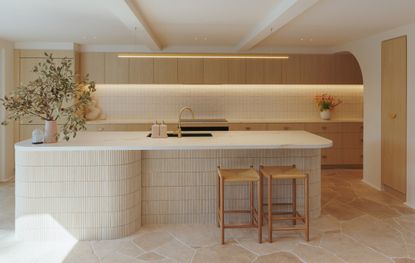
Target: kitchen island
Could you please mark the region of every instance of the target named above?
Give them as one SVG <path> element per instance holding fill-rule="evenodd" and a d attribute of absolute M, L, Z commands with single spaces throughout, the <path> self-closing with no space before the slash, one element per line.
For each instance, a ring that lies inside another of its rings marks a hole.
<path fill-rule="evenodd" d="M 180 224 L 215 223 L 216 214 L 216 166 L 235 168 L 264 165 L 289 165 L 296 164 L 298 168 L 310 175 L 310 216 L 315 217 L 320 216 L 320 149 L 332 146 L 332 141 L 304 131 L 231 131 L 229 132 L 212 132 L 213 137 L 191 137 L 156 139 L 148 138 L 148 132 L 88 132 L 80 133 L 77 138 L 68 142 L 61 142 L 54 144 L 33 145 L 27 140 L 16 144 L 16 234 L 19 239 L 30 240 L 63 240 L 68 239 L 89 240 L 114 239 L 124 237 L 134 233 L 144 224 Z M 241 184 L 232 184 L 226 188 L 226 208 L 246 208 L 248 204 L 248 186 Z M 290 182 L 275 183 L 273 200 L 286 203 L 291 199 L 291 189 Z M 299 183 L 297 193 L 300 198 L 302 187 Z M 227 220 L 240 220 L 241 218 L 231 217 Z"/>

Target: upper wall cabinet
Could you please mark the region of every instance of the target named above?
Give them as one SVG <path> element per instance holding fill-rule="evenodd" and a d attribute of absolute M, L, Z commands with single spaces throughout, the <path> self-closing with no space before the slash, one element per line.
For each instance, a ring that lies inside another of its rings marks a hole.
<path fill-rule="evenodd" d="M 116 53 L 106 53 L 105 56 L 105 83 L 116 84 L 125 84 L 129 82 L 129 59 L 123 58 L 118 58 L 118 54 Z"/>
<path fill-rule="evenodd" d="M 86 76 L 88 73 L 89 79 L 89 80 L 94 81 L 96 82 L 94 83 L 105 83 L 105 53 L 91 52 L 80 53 L 80 72 L 82 76 Z"/>
<path fill-rule="evenodd" d="M 247 82 L 247 73 L 246 75 L 247 69 L 246 60 L 244 59 L 228 59 L 228 83 L 231 84 L 246 84 Z"/>
<path fill-rule="evenodd" d="M 130 58 L 129 61 L 129 83 L 134 84 L 144 84 L 153 83 L 154 81 L 154 59 L 152 58 Z"/>
<path fill-rule="evenodd" d="M 203 59 L 195 58 L 179 58 L 178 61 L 178 82 L 182 84 L 197 84 L 204 83 L 204 61 Z"/>
<path fill-rule="evenodd" d="M 204 83 L 207 84 L 224 84 L 228 83 L 228 60 L 226 59 L 214 59 L 208 58 L 210 59 L 204 59 L 204 63 L 203 67 L 204 73 L 203 72 Z"/>
<path fill-rule="evenodd" d="M 82 53 L 80 57 L 80 70 L 82 75 L 90 73 L 90 79 L 98 83 L 121 83 L 144 84 L 150 83 L 163 84 L 362 84 L 362 76 L 359 65 L 354 56 L 348 53 L 330 54 L 290 54 L 288 59 L 219 59 L 207 58 L 203 59 L 195 58 L 136 58 L 124 59 L 118 58 L 116 53 Z"/>
<path fill-rule="evenodd" d="M 363 79 L 361 70 L 357 60 L 353 55 L 345 53 L 334 54 L 335 68 L 335 83 L 340 84 L 363 84 Z"/>
<path fill-rule="evenodd" d="M 178 77 L 177 79 L 178 73 L 178 63 L 176 58 L 155 58 L 154 61 L 154 83 L 159 84 L 177 84 L 178 82 Z"/>

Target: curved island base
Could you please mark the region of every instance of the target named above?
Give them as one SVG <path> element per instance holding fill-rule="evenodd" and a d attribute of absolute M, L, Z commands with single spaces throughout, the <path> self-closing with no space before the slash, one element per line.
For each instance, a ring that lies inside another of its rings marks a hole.
<path fill-rule="evenodd" d="M 118 239 L 133 234 L 144 224 L 216 224 L 216 170 L 218 165 L 233 168 L 264 165 L 289 165 L 296 164 L 298 168 L 310 174 L 310 216 L 315 217 L 320 215 L 320 147 L 301 149 L 191 149 L 165 150 L 133 149 L 83 149 L 48 146 L 42 147 L 25 147 L 16 145 L 16 237 L 23 240 L 53 240 L 58 241 L 70 239 L 87 240 Z M 239 184 L 227 185 L 226 208 L 245 208 L 249 207 L 247 185 Z M 285 203 L 289 202 L 291 197 L 291 181 L 275 182 L 274 201 Z M 298 200 L 302 200 L 302 185 L 298 184 Z M 329 145 L 331 142 L 314 134 Z M 244 219 L 229 217 L 231 221 Z M 299 212 L 304 204 L 299 203 Z"/>

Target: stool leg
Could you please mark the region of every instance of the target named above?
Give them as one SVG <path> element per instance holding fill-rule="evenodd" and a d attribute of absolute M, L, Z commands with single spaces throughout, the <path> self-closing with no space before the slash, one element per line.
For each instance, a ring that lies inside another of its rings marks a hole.
<path fill-rule="evenodd" d="M 262 243 L 262 237 L 263 211 L 262 212 L 263 206 L 263 195 L 262 186 L 263 188 L 262 181 L 262 177 L 260 173 L 260 178 L 258 182 L 258 195 L 257 199 L 258 203 L 258 212 L 257 216 L 258 230 L 258 242 L 261 243 Z"/>
<path fill-rule="evenodd" d="M 254 184 L 253 182 L 249 182 L 250 192 L 250 215 L 251 221 L 250 219 L 251 225 L 254 225 Z"/>
<path fill-rule="evenodd" d="M 224 182 L 223 178 L 220 178 L 220 216 L 221 238 L 221 244 L 224 244 L 225 242 L 224 237 L 225 233 L 224 220 Z"/>
<path fill-rule="evenodd" d="M 293 179 L 292 182 L 292 213 L 293 217 L 296 217 L 297 208 L 296 206 L 297 202 L 296 199 L 296 179 Z M 296 219 L 293 219 L 292 221 L 293 225 L 296 225 Z"/>
<path fill-rule="evenodd" d="M 305 235 L 306 241 L 309 241 L 309 181 L 308 174 L 307 174 L 304 181 L 304 204 L 305 222 Z"/>
<path fill-rule="evenodd" d="M 217 204 L 216 215 L 217 227 L 220 227 L 220 207 L 221 203 L 220 198 L 221 197 L 220 194 L 220 177 L 218 173 L 217 180 Z"/>
<path fill-rule="evenodd" d="M 272 243 L 272 176 L 269 176 L 268 179 L 268 230 L 269 242 Z"/>

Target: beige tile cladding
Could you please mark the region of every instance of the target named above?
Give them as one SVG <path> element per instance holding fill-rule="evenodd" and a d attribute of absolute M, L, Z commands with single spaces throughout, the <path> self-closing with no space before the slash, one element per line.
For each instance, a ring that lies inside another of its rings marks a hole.
<path fill-rule="evenodd" d="M 296 150 L 280 149 L 278 150 L 211 150 L 131 151 L 99 151 L 31 152 L 17 151 L 16 178 L 16 237 L 25 240 L 61 240 L 65 237 L 86 240 L 114 239 L 127 236 L 137 231 L 142 224 L 215 223 L 216 197 L 216 166 L 232 168 L 266 165 L 289 165 L 296 164 L 298 168 L 310 174 L 310 212 L 312 217 L 317 217 L 320 213 L 320 150 Z M 231 184 L 226 186 L 226 208 L 248 208 L 248 186 L 243 184 Z M 291 186 L 289 181 L 274 182 L 274 202 L 290 202 Z M 302 181 L 298 186 L 299 211 L 302 211 Z M 231 216 L 227 221 L 242 221 L 248 218 Z"/>
<path fill-rule="evenodd" d="M 181 106 L 191 106 L 198 117 L 224 117 L 230 119 L 303 119 L 318 118 L 319 114 L 313 100 L 315 95 L 325 93 L 335 96 L 344 102 L 333 113 L 333 118 L 363 118 L 363 85 L 357 85 L 153 85 L 145 84 L 141 85 L 99 84 L 96 91 L 97 100 L 108 118 L 115 119 L 119 118 L 154 119 L 177 119 L 177 113 Z"/>
<path fill-rule="evenodd" d="M 78 151 L 56 152 L 27 152 L 17 151 L 16 174 L 16 236 L 23 240 L 60 240 L 74 238 L 78 240 L 109 239 L 121 238 L 136 232 L 141 225 L 141 151 Z"/>
<path fill-rule="evenodd" d="M 213 150 L 193 151 L 177 150 L 167 151 L 143 151 L 142 156 L 142 224 L 162 224 L 199 223 L 215 223 L 216 199 L 216 169 L 218 165 L 229 168 L 236 168 L 249 167 L 252 163 L 257 169 L 260 164 L 267 165 L 289 165 L 296 164 L 298 168 L 310 174 L 310 212 L 312 217 L 320 216 L 320 150 L 290 150 L 280 149 L 278 150 Z M 235 183 L 226 185 L 225 205 L 227 209 L 248 208 L 248 188 L 246 184 Z M 286 181 L 274 182 L 273 202 L 289 202 L 291 195 L 291 181 Z M 303 193 L 302 182 L 299 182 L 297 193 L 298 193 L 299 208 L 300 212 L 303 207 L 302 197 Z M 244 216 L 239 218 L 229 217 L 231 221 L 245 220 Z M 267 181 L 264 182 L 264 198 L 267 194 L 266 189 Z"/>

